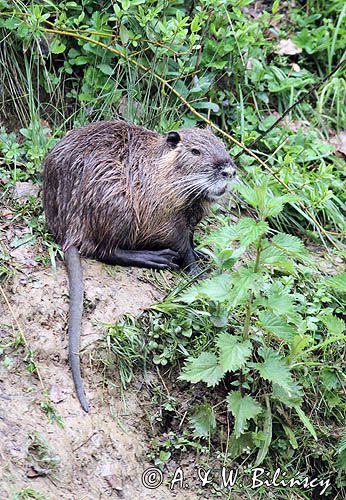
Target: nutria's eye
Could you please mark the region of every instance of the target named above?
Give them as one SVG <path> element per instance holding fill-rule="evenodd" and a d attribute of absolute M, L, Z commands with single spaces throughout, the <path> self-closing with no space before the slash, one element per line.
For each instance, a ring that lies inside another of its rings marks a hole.
<path fill-rule="evenodd" d="M 191 152 L 193 155 L 199 156 L 201 153 L 198 149 L 192 149 Z"/>

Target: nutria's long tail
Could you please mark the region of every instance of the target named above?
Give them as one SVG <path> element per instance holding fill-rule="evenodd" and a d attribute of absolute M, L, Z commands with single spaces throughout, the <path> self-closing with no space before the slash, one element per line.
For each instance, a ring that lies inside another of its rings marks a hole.
<path fill-rule="evenodd" d="M 65 260 L 67 268 L 69 281 L 69 293 L 70 297 L 69 310 L 69 321 L 68 325 L 69 345 L 69 361 L 76 392 L 81 405 L 84 411 L 88 412 L 89 407 L 85 395 L 80 370 L 80 361 L 79 357 L 80 341 L 81 326 L 83 307 L 83 278 L 80 255 L 76 247 L 70 247 L 65 253 Z"/>

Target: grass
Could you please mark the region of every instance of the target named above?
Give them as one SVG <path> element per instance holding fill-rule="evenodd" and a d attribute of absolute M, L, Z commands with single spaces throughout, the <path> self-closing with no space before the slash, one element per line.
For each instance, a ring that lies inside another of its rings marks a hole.
<path fill-rule="evenodd" d="M 199 246 L 208 254 L 212 271 L 208 280 L 199 284 L 177 277 L 174 286 L 153 272 L 148 279 L 158 280 L 169 292 L 165 300 L 137 318 L 127 316 L 117 324 L 107 326 L 108 355 L 103 364 L 118 365 L 125 400 L 127 384 L 147 370 L 158 373 L 158 387 L 150 389 L 152 441 L 148 452 L 150 460 L 163 469 L 193 453 L 207 467 L 238 467 L 247 478 L 255 463 L 273 471 L 278 466 L 291 478 L 305 472 L 310 476 L 332 480 L 331 495 L 341 499 L 345 493 L 344 426 L 345 398 L 344 339 L 345 318 L 344 281 L 327 281 L 332 274 L 342 275 L 345 252 L 346 207 L 344 157 L 336 156 L 330 139 L 345 130 L 346 66 L 340 68 L 328 81 L 289 113 L 288 117 L 255 144 L 255 154 L 276 176 L 263 172 L 263 165 L 245 151 L 238 160 L 242 184 L 228 206 L 212 214 L 198 235 Z M 60 1 L 54 6 L 34 2 L 2 2 L 5 7 L 0 17 L 0 80 L 4 82 L 1 105 L 5 119 L 0 134 L 1 226 L 21 224 L 30 228 L 30 235 L 42 246 L 41 264 L 54 266 L 61 253 L 45 226 L 39 196 L 21 205 L 12 195 L 13 185 L 25 181 L 41 184 L 41 161 L 55 142 L 69 130 L 95 120 L 121 117 L 164 133 L 182 126 L 199 126 L 209 121 L 243 144 L 251 144 L 284 111 L 344 58 L 346 5 L 340 1 L 300 2 L 291 10 L 277 2 L 260 11 L 255 2 L 201 1 L 187 9 L 182 2 L 107 2 L 101 11 L 93 0 L 77 5 Z M 11 241 L 3 240 L 1 248 L 0 279 L 10 281 L 17 266 L 10 254 Z M 309 498 L 319 490 L 298 487 L 274 489 L 283 498 Z M 295 55 L 277 53 L 277 41 L 291 39 L 299 50 Z M 251 485 L 235 486 L 234 491 L 252 498 Z M 53 407 L 46 399 L 42 408 L 50 418 L 56 419 Z M 32 490 L 23 490 L 17 498 L 41 498 Z M 267 498 L 268 487 L 257 489 L 258 498 Z M 234 156 L 241 150 L 230 141 L 229 150 Z M 237 293 L 237 281 L 244 283 L 245 295 Z M 28 365 L 35 367 L 35 359 L 28 357 Z M 286 386 L 275 383 L 286 379 Z M 240 220 L 236 225 L 230 214 Z M 212 493 L 220 494 L 214 484 Z"/>

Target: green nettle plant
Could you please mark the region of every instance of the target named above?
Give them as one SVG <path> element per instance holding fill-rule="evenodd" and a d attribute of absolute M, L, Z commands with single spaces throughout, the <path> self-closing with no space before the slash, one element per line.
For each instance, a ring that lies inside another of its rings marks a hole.
<path fill-rule="evenodd" d="M 188 357 L 179 379 L 193 383 L 204 382 L 209 387 L 214 387 L 221 382 L 232 387 L 224 402 L 233 417 L 234 425 L 230 446 L 241 451 L 255 446 L 259 448 L 256 464 L 260 464 L 267 454 L 272 438 L 272 415 L 278 416 L 288 409 L 295 411 L 312 436 L 317 440 L 317 436 L 312 423 L 302 408 L 304 393 L 303 386 L 297 381 L 302 365 L 300 358 L 306 353 L 345 338 L 343 334 L 345 327 L 344 321 L 331 313 L 332 309 L 321 309 L 316 318 L 307 314 L 303 295 L 292 291 L 294 282 L 299 276 L 300 268 L 305 269 L 314 265 L 302 242 L 298 237 L 278 232 L 269 238 L 270 230 L 267 219 L 277 216 L 283 209 L 284 204 L 292 200 L 292 196 L 272 197 L 266 183 L 254 187 L 239 185 L 238 189 L 241 195 L 257 212 L 257 220 L 248 217 L 240 219 L 237 224 L 224 227 L 210 237 L 216 248 L 214 256 L 223 272 L 186 290 L 175 301 L 198 307 L 199 301 L 212 303 L 218 312 L 218 323 L 213 322 L 223 330 L 197 357 Z M 207 403 L 197 407 L 190 421 L 197 435 L 208 438 L 216 428 L 216 420 L 213 406 Z M 315 321 L 320 321 L 327 327 L 327 337 L 316 346 Z M 342 291 L 346 285 L 346 272 L 326 281 L 325 286 L 336 286 Z M 294 445 L 295 438 L 286 422 L 280 421 L 290 442 Z M 234 265 L 238 270 L 228 272 Z M 242 263 L 239 267 L 238 259 L 242 256 Z M 334 375 L 332 369 L 329 375 Z"/>

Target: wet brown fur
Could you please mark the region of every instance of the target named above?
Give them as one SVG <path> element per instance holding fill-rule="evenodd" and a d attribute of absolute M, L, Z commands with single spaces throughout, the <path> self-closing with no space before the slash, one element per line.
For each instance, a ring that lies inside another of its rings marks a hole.
<path fill-rule="evenodd" d="M 47 223 L 65 252 L 71 246 L 77 247 L 82 255 L 101 259 L 109 256 L 115 247 L 129 250 L 144 249 L 155 250 L 165 248 L 182 251 L 188 243 L 189 235 L 208 209 L 209 201 L 202 195 L 213 182 L 212 172 L 209 166 L 213 152 L 216 160 L 227 154 L 222 143 L 209 131 L 195 128 L 180 131 L 182 139 L 175 149 L 168 146 L 165 137 L 155 132 L 122 121 L 96 122 L 73 131 L 63 138 L 47 156 L 44 165 L 44 206 Z M 204 148 L 209 153 L 193 159 L 190 152 L 191 146 Z M 198 181 L 194 188 L 194 181 L 197 177 Z"/>

